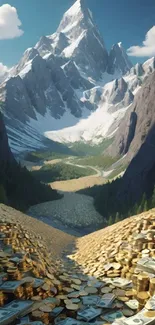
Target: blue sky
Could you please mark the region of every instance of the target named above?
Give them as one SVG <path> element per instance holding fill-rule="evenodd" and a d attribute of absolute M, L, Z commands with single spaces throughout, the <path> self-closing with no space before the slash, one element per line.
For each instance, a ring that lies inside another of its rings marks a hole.
<path fill-rule="evenodd" d="M 145 39 L 146 34 L 155 24 L 155 0 L 85 0 L 93 13 L 94 18 L 104 39 L 107 49 L 109 49 L 116 42 L 122 41 L 124 47 L 127 49 L 132 46 L 140 46 Z M 13 6 L 17 9 L 18 16 L 22 23 L 21 28 L 24 32 L 22 36 L 11 39 L 0 39 L 0 62 L 8 66 L 11 66 L 17 63 L 26 48 L 34 46 L 41 36 L 51 34 L 55 31 L 58 26 L 63 14 L 74 2 L 73 0 L 10 0 L 6 1 L 0 0 L 0 7 L 6 3 Z M 148 55 L 146 54 L 155 54 L 154 49 L 149 43 L 149 51 L 141 51 L 139 56 L 139 47 L 131 51 L 137 55 L 136 57 L 131 57 L 133 63 L 144 61 Z M 155 45 L 155 30 L 152 29 L 149 36 L 150 43 L 154 41 Z"/>

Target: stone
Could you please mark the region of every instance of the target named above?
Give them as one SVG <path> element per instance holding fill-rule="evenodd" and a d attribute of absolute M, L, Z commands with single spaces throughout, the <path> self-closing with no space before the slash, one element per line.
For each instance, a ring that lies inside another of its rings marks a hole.
<path fill-rule="evenodd" d="M 79 305 L 78 304 L 70 303 L 68 304 L 66 304 L 66 309 L 73 311 L 77 311 L 79 309 Z"/>
<path fill-rule="evenodd" d="M 98 292 L 97 288 L 91 286 L 89 287 L 90 286 L 86 287 L 85 288 L 84 290 L 89 294 L 94 294 Z"/>

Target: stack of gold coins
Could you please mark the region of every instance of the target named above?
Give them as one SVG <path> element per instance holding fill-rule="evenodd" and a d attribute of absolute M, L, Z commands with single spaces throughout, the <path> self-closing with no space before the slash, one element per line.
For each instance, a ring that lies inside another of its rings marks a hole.
<path fill-rule="evenodd" d="M 138 276 L 137 283 L 137 292 L 138 292 L 144 291 L 142 292 L 147 291 L 149 290 L 149 277 L 148 275 L 144 273 L 140 273 Z"/>
<path fill-rule="evenodd" d="M 15 293 L 14 294 L 17 299 L 18 299 L 22 298 L 24 294 L 24 290 L 22 286 L 19 286 L 15 291 Z"/>
<path fill-rule="evenodd" d="M 142 310 L 146 303 L 149 297 L 149 296 L 148 292 L 144 291 L 145 292 L 142 291 L 140 292 L 138 292 L 137 297 L 138 303 L 139 301 L 139 306 L 138 311 Z"/>
<path fill-rule="evenodd" d="M 5 296 L 3 292 L 1 290 L 0 292 L 0 306 L 1 308 L 4 304 L 5 300 Z"/>
<path fill-rule="evenodd" d="M 33 282 L 28 282 L 24 284 L 24 295 L 26 298 L 27 299 L 31 299 L 29 298 L 33 297 Z"/>
<path fill-rule="evenodd" d="M 27 264 L 25 258 L 21 261 L 20 260 L 19 266 L 19 270 L 23 272 L 25 272 L 27 269 Z"/>
<path fill-rule="evenodd" d="M 149 291 L 150 296 L 153 296 L 155 293 L 155 278 L 151 278 L 150 280 Z"/>
<path fill-rule="evenodd" d="M 133 274 L 132 277 L 133 291 L 133 293 L 134 299 L 137 295 L 137 287 L 138 275 L 137 274 Z"/>
<path fill-rule="evenodd" d="M 11 267 L 9 267 L 7 268 L 8 280 L 15 280 L 17 276 L 18 270 L 19 269 L 15 266 Z"/>
<path fill-rule="evenodd" d="M 22 274 L 18 268 L 17 270 L 14 274 L 13 279 L 16 280 L 21 280 L 22 278 Z"/>
<path fill-rule="evenodd" d="M 154 250 L 154 242 L 148 242 L 148 249 L 152 250 L 153 248 Z"/>
<path fill-rule="evenodd" d="M 126 273 L 126 279 L 131 280 L 132 276 L 131 272 L 127 272 L 129 273 Z"/>

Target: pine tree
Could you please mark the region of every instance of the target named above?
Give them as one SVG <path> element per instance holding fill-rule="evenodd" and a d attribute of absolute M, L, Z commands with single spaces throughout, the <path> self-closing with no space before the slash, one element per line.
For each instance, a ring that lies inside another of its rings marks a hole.
<path fill-rule="evenodd" d="M 143 211 L 148 211 L 148 203 L 149 202 L 145 201 Z"/>
<path fill-rule="evenodd" d="M 139 204 L 139 206 L 137 210 L 137 214 L 138 214 L 142 213 L 143 209 L 141 204 Z"/>
<path fill-rule="evenodd" d="M 113 218 L 114 217 L 110 216 L 108 222 L 108 224 L 109 226 L 113 224 L 114 223 Z"/>
<path fill-rule="evenodd" d="M 139 208 L 138 204 L 136 203 L 134 207 L 134 214 L 136 215 Z"/>
<path fill-rule="evenodd" d="M 154 208 L 155 206 L 155 185 L 154 188 L 151 201 L 151 208 Z"/>
<path fill-rule="evenodd" d="M 118 212 L 117 211 L 115 219 L 115 223 L 119 222 L 120 221 L 120 217 Z"/>
<path fill-rule="evenodd" d="M 141 203 L 142 213 L 144 210 L 145 202 L 147 201 L 146 194 L 144 193 L 142 197 Z"/>
<path fill-rule="evenodd" d="M 5 203 L 6 205 L 7 201 L 7 198 L 5 190 L 3 185 L 1 183 L 0 186 L 0 203 Z"/>

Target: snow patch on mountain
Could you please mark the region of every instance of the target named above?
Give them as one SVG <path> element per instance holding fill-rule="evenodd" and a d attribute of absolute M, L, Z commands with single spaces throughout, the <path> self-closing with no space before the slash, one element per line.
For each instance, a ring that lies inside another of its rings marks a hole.
<path fill-rule="evenodd" d="M 24 78 L 27 73 L 31 70 L 32 66 L 32 60 L 31 60 L 27 62 L 26 63 L 23 69 L 19 72 L 19 76 L 22 78 Z"/>
<path fill-rule="evenodd" d="M 73 54 L 76 48 L 77 49 L 78 47 L 80 42 L 86 34 L 86 31 L 83 31 L 79 37 L 71 43 L 68 47 L 63 50 L 62 55 L 63 55 L 67 58 L 70 58 Z"/>
<path fill-rule="evenodd" d="M 76 125 L 62 129 L 63 130 L 45 132 L 45 136 L 48 138 L 61 143 L 72 143 L 80 141 L 87 142 L 94 144 L 98 144 L 104 140 L 102 139 L 113 136 L 117 129 L 119 125 L 120 121 L 123 117 L 128 108 L 128 107 L 125 108 L 112 114 L 108 113 L 108 109 L 113 105 L 107 103 L 103 103 L 96 111 L 91 113 L 87 119 L 82 118 Z M 114 128 L 109 134 L 110 127 Z"/>
<path fill-rule="evenodd" d="M 110 97 L 113 91 L 114 81 L 106 84 L 104 88 L 99 87 L 95 87 L 88 91 L 83 92 L 83 100 L 85 101 L 88 99 L 93 102 L 95 101 L 98 102 L 98 107 L 95 111 L 90 113 L 90 111 L 86 119 L 84 116 L 72 126 L 69 126 L 65 128 L 53 131 L 48 131 L 44 133 L 46 137 L 55 141 L 64 143 L 75 142 L 79 141 L 90 142 L 94 144 L 98 144 L 106 137 L 110 137 L 114 134 L 118 127 L 120 122 L 128 108 L 129 107 L 124 107 L 115 111 L 112 113 L 109 111 L 115 106 L 109 103 Z"/>

